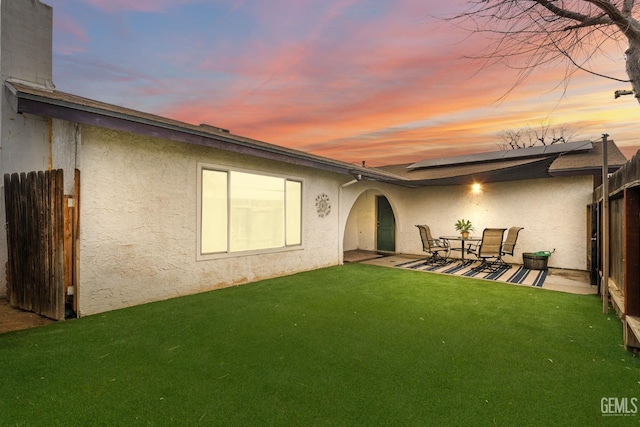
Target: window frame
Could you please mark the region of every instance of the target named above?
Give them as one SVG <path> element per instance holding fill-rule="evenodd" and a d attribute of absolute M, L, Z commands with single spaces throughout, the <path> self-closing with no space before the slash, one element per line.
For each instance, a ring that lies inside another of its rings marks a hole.
<path fill-rule="evenodd" d="M 304 240 L 303 236 L 304 222 L 303 208 L 304 200 L 304 192 L 305 182 L 301 177 L 231 166 L 215 164 L 203 162 L 197 162 L 197 181 L 196 190 L 197 194 L 196 243 L 196 260 L 198 261 L 245 256 L 259 254 L 285 252 L 304 249 Z M 231 180 L 230 175 L 234 172 L 271 177 L 282 179 L 285 192 L 284 197 L 283 211 L 284 217 L 284 246 L 271 248 L 245 250 L 232 252 L 230 248 L 231 216 L 230 190 L 231 186 Z M 208 253 L 202 253 L 202 240 L 203 194 L 203 170 L 210 170 L 227 174 L 227 192 L 226 196 L 227 200 L 227 214 L 226 218 L 227 238 L 226 251 L 222 252 Z M 300 239 L 300 243 L 291 244 L 287 244 L 287 190 L 287 182 L 295 182 L 300 184 L 300 196 L 299 228 L 298 232 Z"/>

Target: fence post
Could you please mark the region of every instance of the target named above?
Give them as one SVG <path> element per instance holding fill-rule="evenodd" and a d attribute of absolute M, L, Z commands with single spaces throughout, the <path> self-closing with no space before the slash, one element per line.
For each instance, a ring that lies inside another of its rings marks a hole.
<path fill-rule="evenodd" d="M 609 272 L 609 197 L 608 174 L 608 143 L 607 139 L 608 135 L 606 133 L 602 135 L 603 142 L 602 167 L 602 192 L 603 196 L 602 229 L 602 260 L 603 264 L 602 283 L 601 292 L 602 290 L 603 310 L 603 314 L 608 314 L 609 306 L 609 292 L 608 288 Z"/>

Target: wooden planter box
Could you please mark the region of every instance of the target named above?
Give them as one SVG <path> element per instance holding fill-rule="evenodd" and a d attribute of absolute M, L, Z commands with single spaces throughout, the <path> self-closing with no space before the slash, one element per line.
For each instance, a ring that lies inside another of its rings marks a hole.
<path fill-rule="evenodd" d="M 543 270 L 547 269 L 547 265 L 549 256 L 547 255 L 541 256 L 534 253 L 523 253 L 523 263 L 524 267 L 529 269 L 536 270 Z"/>

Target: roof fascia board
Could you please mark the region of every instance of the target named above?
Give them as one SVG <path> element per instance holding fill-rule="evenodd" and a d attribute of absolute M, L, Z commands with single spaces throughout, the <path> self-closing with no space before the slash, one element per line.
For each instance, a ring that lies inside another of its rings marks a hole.
<path fill-rule="evenodd" d="M 18 91 L 9 85 L 5 85 L 11 107 L 18 113 L 26 113 L 59 119 L 116 130 L 134 133 L 234 152 L 266 159 L 284 162 L 341 174 L 356 175 L 372 180 L 391 181 L 402 181 L 402 178 L 394 177 L 354 165 L 344 164 L 311 156 L 306 156 L 301 152 L 297 155 L 291 152 L 278 150 L 276 146 L 269 147 L 253 145 L 246 142 L 182 128 L 165 123 L 156 122 L 142 117 L 136 117 L 53 99 Z"/>
<path fill-rule="evenodd" d="M 30 101 L 20 100 L 18 112 L 44 116 L 89 125 L 165 139 L 185 143 L 204 146 L 267 159 L 284 161 L 282 155 L 264 150 L 260 150 L 241 144 L 230 143 L 219 138 L 207 137 L 184 131 L 173 129 L 169 126 L 159 126 L 136 120 L 130 120 L 122 117 L 108 116 L 98 113 L 57 106 Z M 318 167 L 314 163 L 300 159 L 287 159 L 288 162 L 310 167 Z M 344 173 L 344 169 L 327 167 L 323 165 L 325 170 Z"/>
<path fill-rule="evenodd" d="M 585 167 L 583 168 L 562 169 L 550 170 L 550 175 L 555 177 L 564 176 L 562 177 L 571 176 L 598 175 L 602 173 L 602 167 Z M 608 165 L 608 172 L 612 173 L 618 170 L 622 165 Z"/>

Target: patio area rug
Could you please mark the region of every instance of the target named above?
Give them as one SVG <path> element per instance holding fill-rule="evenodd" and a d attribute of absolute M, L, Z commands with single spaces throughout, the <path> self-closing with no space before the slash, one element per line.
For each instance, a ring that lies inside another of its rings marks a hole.
<path fill-rule="evenodd" d="M 468 260 L 464 261 L 456 260 L 450 260 L 444 265 L 436 266 L 428 264 L 426 259 L 418 259 L 402 263 L 396 265 L 396 267 L 408 269 L 455 275 L 469 277 L 492 280 L 510 283 L 542 287 L 547 276 L 549 270 L 532 270 L 519 265 L 514 265 L 509 268 L 502 268 L 495 272 L 477 272 L 472 269 L 480 264 L 475 260 Z"/>

